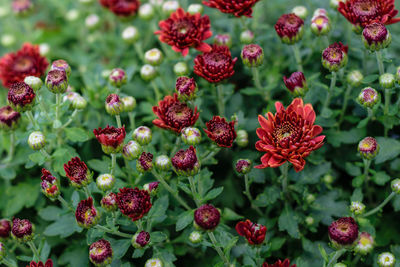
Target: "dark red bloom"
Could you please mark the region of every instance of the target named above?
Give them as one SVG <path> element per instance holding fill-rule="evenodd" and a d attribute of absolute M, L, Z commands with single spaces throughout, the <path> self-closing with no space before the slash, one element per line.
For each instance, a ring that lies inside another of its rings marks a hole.
<path fill-rule="evenodd" d="M 212 49 L 209 45 L 203 42 L 205 40 L 212 36 L 210 21 L 209 17 L 206 15 L 202 17 L 200 13 L 192 14 L 185 12 L 182 8 L 178 8 L 174 13 L 172 13 L 168 19 L 159 22 L 160 29 L 154 33 L 158 34 L 160 41 L 170 45 L 174 51 L 182 53 L 183 57 L 187 55 L 190 47 L 194 47 L 197 51 L 208 52 Z"/>
<path fill-rule="evenodd" d="M 202 77 L 211 83 L 217 83 L 230 77 L 234 74 L 234 66 L 237 60 L 237 58 L 232 59 L 231 52 L 227 46 L 221 46 L 213 44 L 211 52 L 206 52 L 200 55 L 197 55 L 194 61 L 194 71 L 197 75 Z"/>
<path fill-rule="evenodd" d="M 27 241 L 31 240 L 33 235 L 33 227 L 31 222 L 27 219 L 25 219 L 13 218 L 12 223 L 12 229 L 11 231 L 14 237 L 15 237 L 22 240 Z"/>
<path fill-rule="evenodd" d="M 374 22 L 379 22 L 385 24 L 391 24 L 399 22 L 400 18 L 393 18 L 398 14 L 398 10 L 396 10 L 394 4 L 395 0 L 348 0 L 346 1 L 339 1 L 338 11 L 351 23 L 355 26 L 363 28 L 368 25 Z"/>
<path fill-rule="evenodd" d="M 23 82 L 18 82 L 13 84 L 12 84 L 8 92 L 8 102 L 11 107 L 16 110 L 20 112 L 26 111 L 27 110 L 31 108 L 31 107 L 34 103 L 35 99 L 35 95 L 34 91 L 30 86 Z"/>
<path fill-rule="evenodd" d="M 118 208 L 117 203 L 117 195 L 114 193 L 112 192 L 102 198 L 100 202 L 102 207 L 107 211 L 114 211 Z"/>
<path fill-rule="evenodd" d="M 205 0 L 207 1 L 203 1 L 203 4 L 209 7 L 218 9 L 223 13 L 227 13 L 232 14 L 237 17 L 245 16 L 250 17 L 252 17 L 252 11 L 253 13 L 252 7 L 260 0 Z"/>
<path fill-rule="evenodd" d="M 295 72 L 291 74 L 289 78 L 288 79 L 285 75 L 283 78 L 284 83 L 288 90 L 297 96 L 298 95 L 302 96 L 308 89 L 305 77 L 303 73 L 301 72 Z"/>
<path fill-rule="evenodd" d="M 25 15 L 29 13 L 33 8 L 33 4 L 31 0 L 13 0 L 12 3 L 12 9 L 15 14 L 20 15 Z"/>
<path fill-rule="evenodd" d="M 245 220 L 247 221 L 242 221 L 237 223 L 235 228 L 238 234 L 241 236 L 245 237 L 249 243 L 249 244 L 254 245 L 258 245 L 263 243 L 264 242 L 267 229 L 265 226 L 259 224 L 253 223 L 249 220 Z"/>
<path fill-rule="evenodd" d="M 344 45 L 340 42 L 338 43 L 334 43 L 324 50 L 322 54 L 322 62 L 323 66 L 329 70 L 331 72 L 335 71 L 336 72 L 347 64 L 348 58 L 348 46 Z"/>
<path fill-rule="evenodd" d="M 153 165 L 153 154 L 145 152 L 142 152 L 142 153 L 138 159 L 137 162 L 137 170 L 141 172 L 144 172 L 149 171 L 152 169 Z"/>
<path fill-rule="evenodd" d="M 329 236 L 333 244 L 337 246 L 349 246 L 353 245 L 358 238 L 359 231 L 358 230 L 358 226 L 355 220 L 351 217 L 342 217 L 336 221 L 332 222 L 328 229 L 329 233 Z"/>
<path fill-rule="evenodd" d="M 111 263 L 113 254 L 113 251 L 111 245 L 108 241 L 104 239 L 101 239 L 91 244 L 89 248 L 89 258 L 91 262 L 97 266 L 105 266 Z"/>
<path fill-rule="evenodd" d="M 140 5 L 140 1 L 138 0 L 99 0 L 100 4 L 115 14 L 115 15 L 123 17 L 129 17 L 135 15 Z"/>
<path fill-rule="evenodd" d="M 137 188 L 121 188 L 119 193 L 117 195 L 117 203 L 121 213 L 129 217 L 134 221 L 138 220 L 148 213 L 152 205 L 149 193 L 145 190 L 140 190 Z"/>
<path fill-rule="evenodd" d="M 280 17 L 274 27 L 278 35 L 284 43 L 291 44 L 295 43 L 296 42 L 302 37 L 304 22 L 302 19 L 293 13 L 289 13 L 291 14 L 285 14 Z"/>
<path fill-rule="evenodd" d="M 134 246 L 137 248 L 142 248 L 146 246 L 150 241 L 150 235 L 149 233 L 145 231 L 141 231 L 140 233 L 136 234 L 135 235 L 132 241 Z"/>
<path fill-rule="evenodd" d="M 261 165 L 256 166 L 256 168 L 279 167 L 287 161 L 293 164 L 296 171 L 301 171 L 304 167 L 305 163 L 304 159 L 313 151 L 321 147 L 325 136 L 318 136 L 322 131 L 322 127 L 314 124 L 316 116 L 311 104 L 304 105 L 302 98 L 297 98 L 285 109 L 281 102 L 275 102 L 276 112 L 274 116 L 270 111 L 267 115 L 268 119 L 263 116 L 259 115 L 258 119 L 261 127 L 257 129 L 257 134 L 260 139 L 256 144 L 256 150 L 266 152 L 261 158 Z"/>
<path fill-rule="evenodd" d="M 283 262 L 280 260 L 277 261 L 273 264 L 269 264 L 265 262 L 263 263 L 262 267 L 297 267 L 297 265 L 296 264 L 290 265 L 290 261 L 289 259 L 285 259 Z"/>
<path fill-rule="evenodd" d="M 6 238 L 10 237 L 11 230 L 11 226 L 10 221 L 6 219 L 2 219 L 1 221 L 0 219 L 0 238 Z"/>
<path fill-rule="evenodd" d="M 43 167 L 42 172 L 41 181 L 42 179 L 41 186 L 42 190 L 45 195 L 50 198 L 56 198 L 60 193 L 58 185 L 57 180 L 50 172 L 44 168 Z"/>
<path fill-rule="evenodd" d="M 99 220 L 100 216 L 98 212 L 94 206 L 92 197 L 88 197 L 90 198 L 83 200 L 79 202 L 76 209 L 75 216 L 77 222 L 79 226 L 85 228 L 89 228 L 97 224 L 98 220 Z"/>
<path fill-rule="evenodd" d="M 174 170 L 178 175 L 185 176 L 191 176 L 195 175 L 198 171 L 200 166 L 200 164 L 197 158 L 196 151 L 196 149 L 192 146 L 189 147 L 189 148 L 185 150 L 181 149 L 171 158 L 171 162 L 173 166 Z"/>
<path fill-rule="evenodd" d="M 5 106 L 1 108 L 0 109 L 0 129 L 14 129 L 18 122 L 21 116 L 21 115 L 19 112 L 15 111 L 9 106 Z"/>
<path fill-rule="evenodd" d="M 25 266 L 28 267 L 53 267 L 53 263 L 51 259 L 49 259 L 44 263 L 41 261 L 37 262 L 37 263 L 33 261 L 31 261 L 29 266 Z"/>
<path fill-rule="evenodd" d="M 104 152 L 108 154 L 113 153 L 117 153 L 121 151 L 123 147 L 123 142 L 126 135 L 125 127 L 119 128 L 107 125 L 107 127 L 103 129 L 102 128 L 94 129 L 93 132 L 96 138 L 102 146 Z"/>
<path fill-rule="evenodd" d="M 235 124 L 235 120 L 228 123 L 225 118 L 222 118 L 218 116 L 214 116 L 210 121 L 206 123 L 206 125 L 207 129 L 203 129 L 204 131 L 210 139 L 214 141 L 218 146 L 223 147 L 230 148 L 236 138 Z"/>
<path fill-rule="evenodd" d="M 81 187 L 86 185 L 90 183 L 92 179 L 92 175 L 88 168 L 87 168 L 86 164 L 77 157 L 70 159 L 70 161 L 66 164 L 64 164 L 64 168 L 66 175 L 70 180 L 72 185 L 77 187 Z"/>
<path fill-rule="evenodd" d="M 198 226 L 204 230 L 211 230 L 215 229 L 218 225 L 220 221 L 220 212 L 213 205 L 209 204 L 205 204 L 195 210 L 194 216 L 194 220 L 197 226 Z"/>
<path fill-rule="evenodd" d="M 9 53 L 4 55 L 0 60 L 0 79 L 5 87 L 9 87 L 14 83 L 24 81 L 25 77 L 30 76 L 41 77 L 44 73 L 49 64 L 46 58 L 41 56 L 39 52 L 39 47 L 35 45 L 29 43 L 25 43 L 20 50 L 14 53 Z"/>
<path fill-rule="evenodd" d="M 153 124 L 158 127 L 171 130 L 177 133 L 181 133 L 182 129 L 186 127 L 193 126 L 196 122 L 200 114 L 197 111 L 197 107 L 195 107 L 194 111 L 185 103 L 180 102 L 178 99 L 178 96 L 175 92 L 173 96 L 165 96 L 163 100 L 159 101 L 158 106 L 154 106 L 153 109 L 154 114 L 159 118 L 154 120 L 153 119 Z"/>
<path fill-rule="evenodd" d="M 184 101 L 187 100 L 192 100 L 195 96 L 197 89 L 197 85 L 194 79 L 195 78 L 184 77 L 186 76 L 182 76 L 177 78 L 175 88 L 178 94 L 180 100 Z"/>

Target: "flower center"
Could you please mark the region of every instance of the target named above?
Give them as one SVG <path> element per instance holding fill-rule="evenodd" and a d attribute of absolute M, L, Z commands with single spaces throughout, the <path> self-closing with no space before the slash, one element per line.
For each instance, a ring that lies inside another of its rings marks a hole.
<path fill-rule="evenodd" d="M 189 21 L 185 20 L 181 20 L 177 22 L 173 26 L 174 29 L 175 27 L 175 31 L 179 33 L 178 34 L 182 35 L 186 35 L 192 27 L 191 23 Z"/>
<path fill-rule="evenodd" d="M 288 141 L 292 136 L 294 132 L 294 127 L 289 123 L 291 122 L 284 122 L 280 127 L 276 127 L 273 134 L 277 141 L 280 143 L 283 141 Z"/>
<path fill-rule="evenodd" d="M 13 91 L 14 95 L 20 96 L 25 94 L 26 93 L 26 89 L 24 85 L 23 84 L 19 84 L 19 85 L 13 88 L 14 89 Z"/>
<path fill-rule="evenodd" d="M 190 120 L 191 115 L 192 111 L 191 110 L 186 104 L 180 103 L 175 103 L 169 107 L 166 113 L 166 116 L 173 122 L 182 122 Z"/>
<path fill-rule="evenodd" d="M 355 3 L 353 9 L 354 13 L 358 16 L 366 16 L 368 17 L 375 16 L 377 12 L 377 10 L 376 6 L 373 1 L 368 0 L 366 1 L 360 1 Z"/>
<path fill-rule="evenodd" d="M 32 59 L 29 57 L 28 57 L 24 56 L 26 57 L 21 57 L 17 59 L 14 65 L 14 69 L 17 71 L 21 72 L 25 72 L 31 69 L 33 66 L 34 65 Z"/>
<path fill-rule="evenodd" d="M 211 65 L 213 67 L 219 68 L 224 66 L 225 65 L 229 62 L 229 57 L 226 55 L 222 53 L 212 52 L 214 53 L 208 53 L 204 55 L 204 58 L 207 65 Z"/>

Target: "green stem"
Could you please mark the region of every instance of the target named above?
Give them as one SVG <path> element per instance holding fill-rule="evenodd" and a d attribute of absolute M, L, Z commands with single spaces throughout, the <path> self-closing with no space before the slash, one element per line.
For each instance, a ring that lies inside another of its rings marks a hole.
<path fill-rule="evenodd" d="M 31 110 L 28 110 L 24 113 L 26 113 L 28 118 L 33 126 L 36 130 L 39 130 L 39 126 L 35 120 Z"/>
<path fill-rule="evenodd" d="M 325 45 L 326 49 L 329 45 L 330 44 L 329 39 L 327 35 L 324 35 L 322 38 L 324 43 L 324 47 Z"/>
<path fill-rule="evenodd" d="M 114 175 L 116 164 L 116 155 L 117 154 L 113 153 L 111 155 L 111 159 L 110 174 L 113 175 Z"/>
<path fill-rule="evenodd" d="M 328 109 L 331 98 L 332 92 L 336 84 L 337 77 L 337 73 L 336 72 L 332 72 L 332 76 L 330 86 L 328 90 L 326 98 L 323 106 L 322 113 L 323 114 L 324 114 L 324 110 L 325 111 Z"/>
<path fill-rule="evenodd" d="M 45 116 L 48 120 L 52 120 L 51 119 L 43 102 L 43 96 L 38 96 L 37 99 L 37 101 L 39 105 L 39 107 L 41 111 Z"/>
<path fill-rule="evenodd" d="M 221 249 L 218 245 L 217 241 L 213 232 L 208 232 L 208 235 L 212 243 L 214 248 L 217 252 L 220 257 L 223 261 L 225 265 L 226 266 L 230 266 L 230 263 L 228 259 Z"/>
<path fill-rule="evenodd" d="M 369 178 L 369 171 L 371 163 L 371 160 L 366 159 L 362 160 L 364 161 L 364 177 L 367 181 Z"/>
<path fill-rule="evenodd" d="M 60 195 L 59 195 L 57 199 L 67 208 L 72 212 L 74 213 L 75 211 L 73 207 Z"/>
<path fill-rule="evenodd" d="M 130 234 L 121 232 L 117 230 L 113 230 L 108 228 L 104 226 L 98 225 L 94 226 L 94 227 L 104 232 L 108 233 L 122 237 L 130 239 L 131 237 L 132 239 L 132 235 Z"/>
<path fill-rule="evenodd" d="M 384 111 L 384 115 L 388 115 L 389 111 L 389 107 L 391 98 L 391 90 L 389 89 L 385 89 L 385 96 Z M 386 126 L 385 124 L 384 131 L 384 135 L 386 138 L 388 134 L 388 130 L 389 130 Z"/>
<path fill-rule="evenodd" d="M 38 261 L 39 259 L 39 254 L 37 249 L 36 246 L 33 241 L 28 241 L 27 243 L 28 245 L 31 249 L 33 253 L 33 261 Z"/>
<path fill-rule="evenodd" d="M 78 113 L 79 110 L 77 109 L 75 109 L 71 115 L 69 119 L 65 124 L 60 127 L 60 130 L 63 130 L 64 129 L 71 124 Z"/>
<path fill-rule="evenodd" d="M 207 155 L 203 155 L 200 159 L 201 163 L 205 162 L 209 159 L 217 154 L 220 150 L 219 148 L 215 149 L 210 152 L 209 151 Z"/>
<path fill-rule="evenodd" d="M 117 115 L 115 116 L 116 118 L 118 128 L 122 128 L 122 125 L 120 115 Z"/>
<path fill-rule="evenodd" d="M 5 161 L 6 163 L 11 162 L 14 156 L 15 146 L 15 133 L 16 132 L 12 131 L 10 133 L 10 145 L 8 153 L 8 156 L 6 160 Z"/>
<path fill-rule="evenodd" d="M 55 119 L 56 121 L 59 120 L 59 114 L 60 116 L 59 112 L 61 101 L 61 95 L 62 94 L 58 93 L 56 95 L 56 110 Z"/>
<path fill-rule="evenodd" d="M 363 215 L 363 217 L 367 217 L 372 215 L 376 213 L 382 209 L 391 199 L 395 197 L 396 193 L 394 192 L 392 192 L 380 205 L 368 212 Z"/>
<path fill-rule="evenodd" d="M 381 51 L 377 50 L 379 51 L 376 51 L 376 55 L 378 66 L 380 76 L 381 75 L 383 75 L 385 71 L 384 68 L 383 60 L 382 59 L 382 55 Z"/>
<path fill-rule="evenodd" d="M 90 196 L 90 193 L 88 187 L 86 186 L 84 186 L 83 189 L 85 193 L 87 198 L 91 197 Z"/>
<path fill-rule="evenodd" d="M 195 202 L 197 207 L 201 206 L 200 205 L 200 201 L 197 199 L 198 193 L 196 191 L 196 186 L 194 180 L 192 176 L 189 176 L 188 178 L 190 186 L 191 191 L 192 193 L 193 199 Z"/>
<path fill-rule="evenodd" d="M 298 72 L 299 71 L 303 72 L 303 68 L 302 63 L 300 51 L 298 46 L 296 43 L 292 45 L 292 47 L 294 54 L 296 62 L 298 68 Z"/>
<path fill-rule="evenodd" d="M 339 249 L 341 250 L 337 250 L 329 262 L 327 266 L 328 267 L 332 267 L 338 260 L 346 251 L 345 249 Z"/>
<path fill-rule="evenodd" d="M 154 81 L 155 80 L 151 81 L 151 84 L 153 88 L 155 94 L 156 102 L 157 104 L 160 101 L 161 97 L 161 95 L 159 89 Z"/>
<path fill-rule="evenodd" d="M 218 98 L 217 96 L 218 102 L 217 104 L 218 108 L 218 112 L 220 116 L 224 116 L 225 112 L 225 107 L 224 94 L 223 90 L 222 85 L 220 85 L 220 84 L 216 86 L 217 90 Z"/>
<path fill-rule="evenodd" d="M 132 130 L 135 129 L 135 113 L 128 112 L 129 122 L 130 123 L 130 127 Z"/>
<path fill-rule="evenodd" d="M 134 48 L 138 56 L 143 63 L 144 60 L 144 55 L 141 45 L 137 42 L 134 43 Z"/>
<path fill-rule="evenodd" d="M 346 110 L 350 94 L 352 87 L 349 85 L 348 85 L 344 96 L 344 100 L 341 112 L 340 118 L 338 122 L 338 127 L 340 130 L 340 126 L 343 120 Z"/>
<path fill-rule="evenodd" d="M 48 153 L 43 147 L 40 151 L 40 152 L 45 158 L 46 159 L 52 158 L 51 157 Z"/>
<path fill-rule="evenodd" d="M 263 87 L 261 83 L 259 72 L 259 69 L 255 67 L 251 69 L 253 70 L 252 71 L 254 82 L 256 87 L 260 92 L 261 94 L 265 95 L 265 100 L 268 100 L 269 98 L 269 91 L 263 89 Z"/>
<path fill-rule="evenodd" d="M 245 194 L 248 198 L 251 204 L 251 206 L 260 216 L 262 215 L 262 211 L 256 206 L 253 203 L 253 198 L 250 192 L 250 187 L 249 178 L 247 174 L 244 175 L 245 185 Z"/>
<path fill-rule="evenodd" d="M 175 142 L 175 143 L 171 151 L 170 156 L 171 157 L 173 156 L 178 149 L 181 142 L 181 137 L 179 136 L 177 136 Z"/>
<path fill-rule="evenodd" d="M 371 119 L 372 119 L 373 115 L 373 110 L 371 108 L 367 108 L 368 118 Z"/>
<path fill-rule="evenodd" d="M 281 172 L 282 170 L 282 190 L 285 195 L 287 193 L 288 185 L 288 177 L 289 163 L 287 162 L 283 164 L 282 167 Z"/>

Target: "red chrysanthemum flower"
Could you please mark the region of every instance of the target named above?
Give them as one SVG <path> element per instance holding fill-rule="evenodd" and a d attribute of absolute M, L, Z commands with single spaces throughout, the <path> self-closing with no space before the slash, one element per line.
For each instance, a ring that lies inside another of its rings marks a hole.
<path fill-rule="evenodd" d="M 203 129 L 204 131 L 210 139 L 214 141 L 218 146 L 223 147 L 230 148 L 235 140 L 237 135 L 235 129 L 235 121 L 232 121 L 228 123 L 225 118 L 221 118 L 220 116 L 213 116 L 213 118 L 208 122 L 206 124 L 207 129 Z"/>
<path fill-rule="evenodd" d="M 354 218 L 350 217 L 342 217 L 336 221 L 332 222 L 328 229 L 329 237 L 333 245 L 338 248 L 347 247 L 354 245 L 358 238 L 359 233 L 358 226 Z"/>
<path fill-rule="evenodd" d="M 9 220 L 5 219 L 1 219 L 0 222 L 0 238 L 5 238 L 3 239 L 10 237 L 11 229 L 11 225 Z"/>
<path fill-rule="evenodd" d="M 206 52 L 202 54 L 197 56 L 194 60 L 194 71 L 197 75 L 202 77 L 211 83 L 217 83 L 230 77 L 234 75 L 234 66 L 237 60 L 237 58 L 232 59 L 231 52 L 227 46 L 221 46 L 213 44 L 211 52 Z"/>
<path fill-rule="evenodd" d="M 153 124 L 158 127 L 171 130 L 177 133 L 181 133 L 182 129 L 186 127 L 193 126 L 199 117 L 199 113 L 197 111 L 197 107 L 195 107 L 194 111 L 185 103 L 180 102 L 178 99 L 178 96 L 175 92 L 173 96 L 166 96 L 163 100 L 159 101 L 159 105 L 153 107 L 153 113 L 159 118 L 154 120 L 153 119 Z"/>
<path fill-rule="evenodd" d="M 200 166 L 196 153 L 196 149 L 192 146 L 189 147 L 189 148 L 185 150 L 181 149 L 171 158 L 171 162 L 174 170 L 178 175 L 183 176 L 193 176 L 198 173 Z"/>
<path fill-rule="evenodd" d="M 118 190 L 120 191 L 117 195 L 117 203 L 121 213 L 129 217 L 134 221 L 141 219 L 145 215 L 146 215 L 152 206 L 152 205 L 149 193 L 145 190 L 140 190 L 136 187 L 137 188 L 122 188 Z"/>
<path fill-rule="evenodd" d="M 31 222 L 27 219 L 25 219 L 13 218 L 12 223 L 12 227 L 11 232 L 14 237 L 19 240 L 25 242 L 32 240 L 33 236 L 33 227 Z"/>
<path fill-rule="evenodd" d="M 30 262 L 30 265 L 25 266 L 28 267 L 53 267 L 53 263 L 51 259 L 49 259 L 44 263 L 41 261 L 37 262 L 37 263 L 33 261 Z"/>
<path fill-rule="evenodd" d="M 258 118 L 261 128 L 257 128 L 257 134 L 260 139 L 256 144 L 257 151 L 267 152 L 261 158 L 261 164 L 255 167 L 257 168 L 278 167 L 288 161 L 294 165 L 296 172 L 301 171 L 304 167 L 305 163 L 304 159 L 313 151 L 321 147 L 325 136 L 318 136 L 322 131 L 322 127 L 314 124 L 316 116 L 311 104 L 304 105 L 302 98 L 297 98 L 285 109 L 281 102 L 275 102 L 276 112 L 274 116 L 270 111 L 267 115 L 268 119 L 260 115 Z"/>
<path fill-rule="evenodd" d="M 75 216 L 77 222 L 79 226 L 85 228 L 89 228 L 97 224 L 100 218 L 100 215 L 94 206 L 92 197 L 88 197 L 90 198 L 83 200 L 79 202 L 76 209 Z"/>
<path fill-rule="evenodd" d="M 9 106 L 5 106 L 1 108 L 0 109 L 0 129 L 4 129 L 6 130 L 15 128 L 18 122 L 21 117 L 21 115 L 19 112 L 15 111 Z"/>
<path fill-rule="evenodd" d="M 119 128 L 107 125 L 107 127 L 103 129 L 102 128 L 94 129 L 93 132 L 96 138 L 99 142 L 101 145 L 103 150 L 105 154 L 117 153 L 121 152 L 121 151 L 123 147 L 123 142 L 126 135 L 125 127 Z"/>
<path fill-rule="evenodd" d="M 301 72 L 294 72 L 288 77 L 284 76 L 283 79 L 284 83 L 287 88 L 293 95 L 298 96 L 303 96 L 308 90 L 308 89 L 305 77 L 303 73 Z"/>
<path fill-rule="evenodd" d="M 110 264 L 112 260 L 113 252 L 111 245 L 108 241 L 104 239 L 101 239 L 91 244 L 89 250 L 89 258 L 92 263 L 96 266 L 106 266 Z"/>
<path fill-rule="evenodd" d="M 86 164 L 77 157 L 70 159 L 70 161 L 66 164 L 64 164 L 64 168 L 66 175 L 70 180 L 72 185 L 79 188 L 88 185 L 92 180 L 92 174 L 89 169 L 88 169 Z"/>
<path fill-rule="evenodd" d="M 100 4 L 115 14 L 115 15 L 123 17 L 129 17 L 135 15 L 140 5 L 140 1 L 136 0 L 99 0 Z"/>
<path fill-rule="evenodd" d="M 42 180 L 41 184 L 42 192 L 48 197 L 52 199 L 53 199 L 57 198 L 60 194 L 60 190 L 59 189 L 57 180 L 49 171 L 44 168 L 42 169 L 42 173 L 41 180 Z"/>
<path fill-rule="evenodd" d="M 289 13 L 291 14 L 284 14 L 279 18 L 274 27 L 278 35 L 284 43 L 288 44 L 292 44 L 300 40 L 302 37 L 304 30 L 304 21 L 294 13 Z"/>
<path fill-rule="evenodd" d="M 194 217 L 195 225 L 200 228 L 204 230 L 214 230 L 218 225 L 220 221 L 220 214 L 219 210 L 212 205 L 210 204 L 205 204 L 196 209 L 194 213 Z"/>
<path fill-rule="evenodd" d="M 207 1 L 203 1 L 203 4 L 209 7 L 218 9 L 223 13 L 227 13 L 232 14 L 237 17 L 245 16 L 250 17 L 252 17 L 252 11 L 253 13 L 252 7 L 260 0 L 205 0 Z"/>
<path fill-rule="evenodd" d="M 264 225 L 259 224 L 251 222 L 250 220 L 245 220 L 247 221 L 242 221 L 237 223 L 235 228 L 238 234 L 241 236 L 245 237 L 249 243 L 249 244 L 254 245 L 258 245 L 263 243 L 264 242 L 267 229 Z"/>
<path fill-rule="evenodd" d="M 400 18 L 393 18 L 398 14 L 398 10 L 396 10 L 394 4 L 395 0 L 349 0 L 345 1 L 339 1 L 338 11 L 351 23 L 358 28 L 363 28 L 373 22 L 379 22 L 385 24 L 391 24 L 399 22 Z"/>
<path fill-rule="evenodd" d="M 297 267 L 297 265 L 296 264 L 290 265 L 290 261 L 289 259 L 285 259 L 283 262 L 280 260 L 277 261 L 273 264 L 269 264 L 265 262 L 263 263 L 262 267 Z"/>
<path fill-rule="evenodd" d="M 23 112 L 31 109 L 35 102 L 35 99 L 36 95 L 33 90 L 30 86 L 23 82 L 19 82 L 12 84 L 9 89 L 7 98 L 8 100 L 9 105 L 15 110 L 19 112 Z"/>
<path fill-rule="evenodd" d="M 192 14 L 185 12 L 182 8 L 178 8 L 178 10 L 171 14 L 169 18 L 159 22 L 160 29 L 154 33 L 161 36 L 159 36 L 160 41 L 170 45 L 174 51 L 182 53 L 183 57 L 187 55 L 190 47 L 194 47 L 197 51 L 208 52 L 211 50 L 211 46 L 203 42 L 205 40 L 211 37 L 212 33 L 210 30 L 210 18 L 206 15 L 202 17 L 200 13 Z"/>
<path fill-rule="evenodd" d="M 20 50 L 14 53 L 9 53 L 4 55 L 0 60 L 0 79 L 5 87 L 9 88 L 8 87 L 17 82 L 23 82 L 26 76 L 30 76 L 41 77 L 44 73 L 49 64 L 46 58 L 41 56 L 39 51 L 39 47 L 35 45 L 29 43 L 25 43 Z"/>

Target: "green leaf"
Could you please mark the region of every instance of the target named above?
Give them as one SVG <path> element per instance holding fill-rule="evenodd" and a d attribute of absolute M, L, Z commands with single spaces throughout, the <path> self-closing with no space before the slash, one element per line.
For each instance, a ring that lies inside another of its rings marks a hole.
<path fill-rule="evenodd" d="M 298 226 L 297 217 L 297 216 L 290 206 L 286 205 L 284 209 L 279 217 L 278 222 L 279 226 L 279 230 L 282 231 L 286 230 L 289 234 L 291 236 L 294 238 L 300 238 L 300 234 Z"/>
<path fill-rule="evenodd" d="M 60 217 L 60 219 L 49 225 L 48 225 L 44 231 L 44 235 L 49 236 L 59 236 L 63 238 L 70 236 L 75 232 L 80 232 L 83 230 L 77 224 L 75 218 L 72 214 L 68 213 Z"/>
<path fill-rule="evenodd" d="M 1 177 L 7 180 L 11 180 L 15 178 L 16 176 L 16 172 L 14 168 L 6 167 L 6 165 L 3 169 L 3 167 L 0 167 L 0 177 Z"/>
<path fill-rule="evenodd" d="M 82 249 L 82 247 L 76 244 L 75 245 L 71 244 L 71 248 L 75 248 L 73 250 L 65 251 L 59 259 L 59 264 L 63 264 L 65 266 L 89 266 L 89 262 L 88 253 L 87 249 Z"/>
<path fill-rule="evenodd" d="M 179 217 L 178 221 L 176 223 L 176 230 L 177 232 L 182 230 L 186 228 L 190 223 L 192 223 L 194 217 L 194 211 L 190 210 L 188 211 L 186 211 L 180 214 Z"/>
<path fill-rule="evenodd" d="M 66 134 L 67 139 L 68 139 L 73 142 L 84 142 L 90 139 L 90 137 L 88 134 L 84 129 L 75 127 L 73 128 L 67 128 L 64 130 Z"/>
<path fill-rule="evenodd" d="M 236 244 L 239 239 L 239 237 L 237 236 L 235 237 L 230 239 L 229 243 L 228 244 L 224 246 L 224 254 L 226 255 L 230 255 L 230 252 L 231 250 Z"/>
<path fill-rule="evenodd" d="M 392 178 L 383 171 L 379 171 L 374 175 L 372 176 L 372 180 L 378 185 L 384 186 L 388 181 Z"/>
<path fill-rule="evenodd" d="M 167 235 L 163 232 L 159 231 L 155 232 L 152 232 L 151 235 L 150 239 L 152 243 L 160 243 L 167 239 Z"/>
<path fill-rule="evenodd" d="M 166 211 L 168 207 L 169 203 L 169 200 L 168 195 L 164 195 L 164 196 L 156 200 L 153 205 L 148 214 L 148 219 L 152 219 L 154 223 L 159 223 L 165 220 L 167 216 L 166 215 Z"/>
<path fill-rule="evenodd" d="M 243 218 L 244 217 L 240 215 L 236 213 L 236 212 L 229 208 L 225 207 L 223 211 L 223 212 L 222 216 L 224 220 L 229 220 L 227 221 L 232 220 L 230 221 L 234 220 L 238 220 Z"/>
<path fill-rule="evenodd" d="M 221 194 L 224 188 L 222 187 L 217 187 L 219 188 L 215 188 L 209 191 L 206 195 L 203 200 L 207 201 L 210 200 L 214 199 L 219 195 Z"/>
<path fill-rule="evenodd" d="M 58 219 L 59 219 L 61 212 L 62 214 L 62 209 L 59 208 L 55 206 L 47 206 L 46 208 L 39 210 L 38 214 L 43 220 L 48 221 L 54 221 Z"/>
<path fill-rule="evenodd" d="M 400 153 L 400 142 L 394 139 L 382 137 L 379 137 L 375 139 L 377 139 L 377 143 L 379 144 L 380 148 L 379 152 L 375 159 L 375 163 L 378 164 L 385 162 L 385 161 L 393 159 L 397 157 Z"/>
<path fill-rule="evenodd" d="M 4 212 L 6 217 L 10 217 L 14 215 L 20 211 L 23 207 L 29 208 L 34 206 L 36 201 L 39 196 L 40 192 L 39 186 L 35 183 L 28 183 L 20 182 L 19 184 L 10 188 L 6 193 L 8 197 Z"/>
<path fill-rule="evenodd" d="M 240 92 L 242 94 L 250 96 L 259 95 L 261 94 L 261 92 L 255 88 L 243 88 L 245 89 L 241 89 Z"/>
<path fill-rule="evenodd" d="M 369 75 L 365 77 L 364 78 L 362 81 L 362 83 L 370 85 L 368 84 L 370 84 L 375 81 L 379 78 L 379 75 L 377 74 L 371 74 L 373 75 Z"/>
<path fill-rule="evenodd" d="M 272 204 L 276 202 L 277 198 L 278 200 L 280 196 L 280 190 L 278 187 L 274 186 L 270 186 L 265 188 L 264 192 L 260 194 L 256 197 L 253 204 L 259 207 L 265 207 Z"/>
<path fill-rule="evenodd" d="M 43 156 L 41 152 L 37 151 L 38 152 L 35 152 L 29 155 L 29 159 L 35 163 L 39 165 L 43 165 L 45 161 L 45 157 Z"/>
<path fill-rule="evenodd" d="M 114 259 L 120 259 L 124 256 L 131 245 L 131 240 L 129 239 L 121 239 L 119 240 L 109 239 L 111 246 L 113 249 L 113 255 Z"/>

